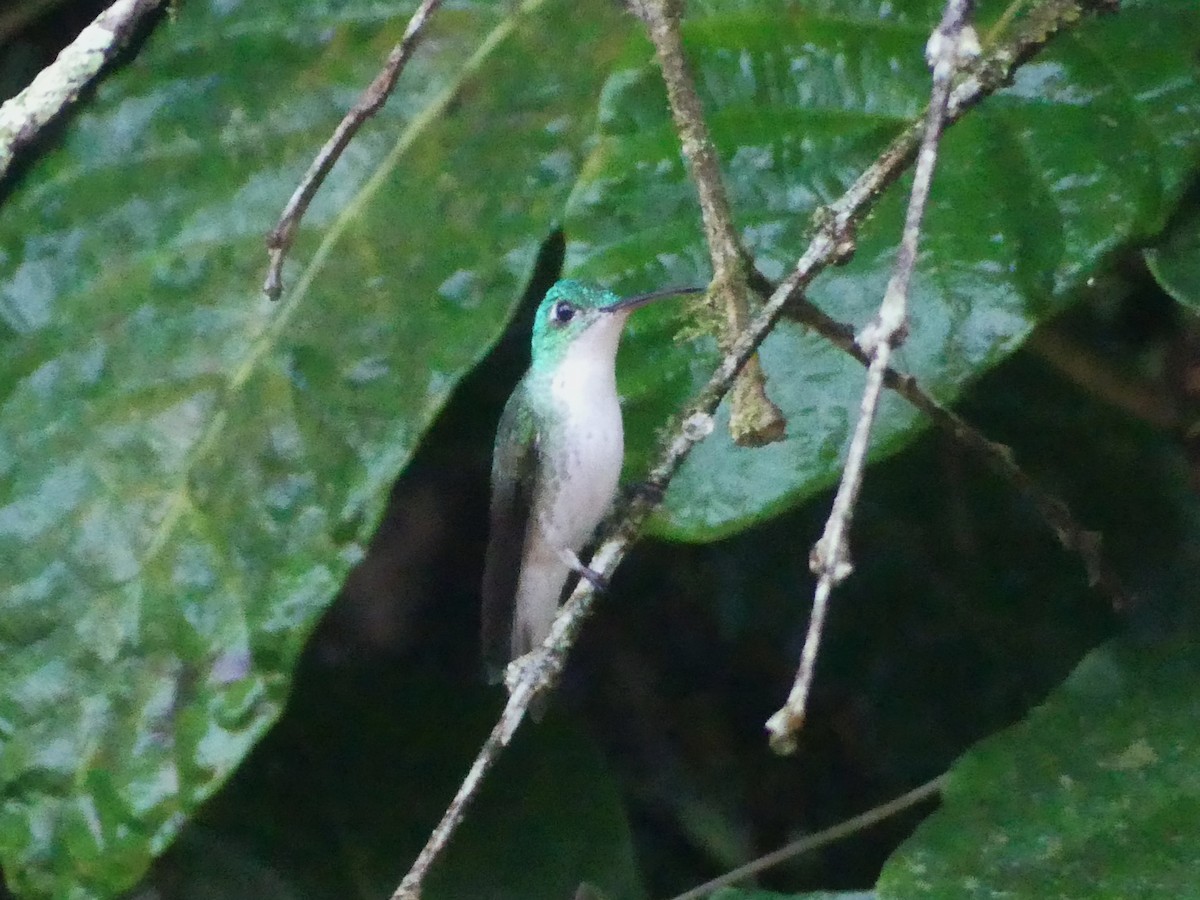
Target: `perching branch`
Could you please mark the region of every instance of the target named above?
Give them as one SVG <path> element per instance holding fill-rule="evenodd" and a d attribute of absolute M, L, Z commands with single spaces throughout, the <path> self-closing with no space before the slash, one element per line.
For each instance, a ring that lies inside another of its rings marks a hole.
<path fill-rule="evenodd" d="M 391 900 L 419 900 L 422 884 L 429 869 L 442 852 L 465 815 L 466 810 L 482 785 L 483 779 L 497 761 L 502 750 L 508 745 L 524 717 L 535 694 L 537 682 L 532 679 L 525 679 L 515 685 L 497 723 L 482 746 L 455 796 L 406 876 L 393 894 Z M 538 659 L 545 658 L 546 663 L 557 667 L 553 673 L 545 675 L 555 683 L 565 661 L 566 649 L 560 653 L 551 655 L 542 653 Z M 555 634 L 562 631 L 561 626 L 565 617 L 560 614 L 546 643 L 555 640 Z M 580 581 L 591 587 L 585 578 Z"/>
<path fill-rule="evenodd" d="M 394 89 L 400 75 L 415 49 L 427 22 L 441 4 L 441 0 L 423 0 L 410 19 L 401 40 L 392 50 L 383 68 L 340 122 L 332 135 L 316 156 L 285 207 L 278 223 L 267 237 L 269 268 L 263 287 L 264 293 L 272 300 L 278 299 L 282 292 L 282 268 L 286 254 L 294 241 L 299 224 L 321 184 L 361 126 L 382 107 Z"/>
<path fill-rule="evenodd" d="M 829 598 L 833 588 L 852 572 L 848 542 L 850 528 L 861 485 L 873 426 L 892 351 L 902 343 L 907 333 L 907 295 L 916 260 L 921 225 L 929 194 L 953 80 L 960 63 L 979 56 L 978 40 L 968 21 L 974 0 L 948 0 L 943 17 L 927 44 L 927 54 L 933 68 L 933 85 L 896 263 L 877 316 L 857 337 L 857 342 L 870 359 L 862 401 L 839 487 L 824 532 L 813 548 L 809 565 L 818 577 L 808 629 L 795 682 L 785 705 L 765 723 L 773 749 L 784 754 L 795 749 L 794 734 L 802 727 Z"/>
<path fill-rule="evenodd" d="M 792 272 L 781 282 L 746 328 L 734 341 L 706 385 L 671 428 L 648 479 L 648 489 L 631 500 L 603 537 L 588 567 L 608 581 L 640 533 L 651 511 L 690 451 L 714 429 L 713 413 L 730 389 L 737 374 L 789 306 L 801 301 L 805 287 L 824 269 L 853 255 L 855 228 L 870 211 L 886 187 L 899 178 L 916 151 L 922 132 L 920 122 L 906 129 L 837 201 L 819 212 L 813 238 Z M 580 579 L 555 621 L 547 640 L 524 661 L 512 683 L 509 701 L 459 789 L 391 900 L 418 900 L 425 876 L 444 850 L 487 774 L 515 733 L 534 698 L 553 688 L 561 675 L 567 655 L 592 608 L 596 592 L 589 579 Z M 950 92 L 945 123 L 957 121 L 968 109 L 1007 83 L 1020 63 L 1033 55 L 1059 31 L 1079 21 L 1083 13 L 1105 5 L 1105 0 L 1046 0 L 1029 16 L 1034 25 L 1015 34 L 1010 42 L 997 46 Z"/>
<path fill-rule="evenodd" d="M 719 339 L 723 350 L 747 327 L 750 317 L 746 258 L 739 243 L 719 163 L 690 68 L 684 54 L 680 25 L 681 11 L 677 0 L 644 0 L 635 6 L 645 21 L 659 61 L 675 125 L 698 192 L 703 223 L 713 268 L 710 297 L 724 311 L 725 325 Z M 749 359 L 738 376 L 731 400 L 730 433 L 736 443 L 747 446 L 760 446 L 784 439 L 787 420 L 766 394 L 765 376 L 756 354 Z"/>
<path fill-rule="evenodd" d="M 79 33 L 77 38 L 62 51 L 54 62 L 41 71 L 30 85 L 0 107 L 0 178 L 8 171 L 18 151 L 31 142 L 50 121 L 76 99 L 98 74 L 104 65 L 116 56 L 142 19 L 159 5 L 160 0 L 116 0 Z"/>

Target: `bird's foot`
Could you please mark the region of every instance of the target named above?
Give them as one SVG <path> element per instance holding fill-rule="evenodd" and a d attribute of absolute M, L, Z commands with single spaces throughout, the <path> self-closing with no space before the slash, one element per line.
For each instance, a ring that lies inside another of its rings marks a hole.
<path fill-rule="evenodd" d="M 504 684 L 510 697 L 524 683 L 528 682 L 532 689 L 532 696 L 528 699 L 527 710 L 534 723 L 540 723 L 545 713 L 549 698 L 543 670 L 547 663 L 547 652 L 545 646 L 538 646 L 511 661 L 504 671 Z"/>
<path fill-rule="evenodd" d="M 665 497 L 665 488 L 653 481 L 641 481 L 629 485 L 627 495 L 630 500 L 640 500 L 654 506 L 661 504 Z"/>
<path fill-rule="evenodd" d="M 559 551 L 561 558 L 572 571 L 589 581 L 597 591 L 604 592 L 608 590 L 608 580 L 603 576 L 580 561 L 576 553 L 569 550 L 564 549 Z"/>
<path fill-rule="evenodd" d="M 607 591 L 609 587 L 608 579 L 587 566 L 580 564 L 578 571 L 580 576 L 590 582 L 595 590 L 602 593 Z"/>
<path fill-rule="evenodd" d="M 504 670 L 503 679 L 507 692 L 511 695 L 525 676 L 526 668 L 534 663 L 538 647 L 510 661 Z"/>

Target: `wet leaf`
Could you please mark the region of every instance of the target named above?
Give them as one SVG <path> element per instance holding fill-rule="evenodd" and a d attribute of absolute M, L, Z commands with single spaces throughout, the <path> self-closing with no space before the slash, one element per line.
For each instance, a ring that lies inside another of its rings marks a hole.
<path fill-rule="evenodd" d="M 1200 128 L 1200 85 L 1194 76 L 1200 26 L 1190 2 L 1124 3 L 1120 14 L 1087 21 L 1018 72 L 1014 83 L 949 131 L 943 145 L 911 296 L 911 334 L 897 361 L 943 401 L 953 399 L 969 382 L 1010 353 L 1034 325 L 1064 308 L 1090 273 L 1116 249 L 1161 230 L 1195 166 Z M 904 3 L 711 0 L 691 5 L 684 38 L 708 115 L 743 241 L 764 276 L 777 280 L 789 271 L 804 248 L 812 212 L 836 198 L 927 101 L 930 80 L 921 52 L 942 4 L 929 0 Z M 685 170 L 649 45 L 642 41 L 630 49 L 604 89 L 597 146 L 572 194 L 567 223 L 569 272 L 630 290 L 663 284 L 703 283 L 710 272 L 694 190 Z M 735 447 L 722 427 L 692 455 L 672 485 L 657 532 L 680 539 L 707 540 L 745 528 L 812 494 L 835 479 L 862 388 L 862 369 L 812 335 L 785 324 L 768 339 L 762 351 L 771 395 L 789 418 L 787 441 L 757 450 Z M 623 367 L 633 467 L 644 466 L 657 427 L 707 380 L 717 356 L 712 341 L 670 343 L 679 323 L 661 307 L 636 316 Z M 908 185 L 907 179 L 889 190 L 861 232 L 854 261 L 819 277 L 808 296 L 836 318 L 860 328 L 873 316 L 892 266 Z M 875 458 L 894 452 L 922 426 L 905 404 L 889 397 L 874 433 Z"/>
<path fill-rule="evenodd" d="M 1194 209 L 1178 221 L 1173 223 L 1164 240 L 1156 246 L 1145 251 L 1144 256 L 1150 270 L 1162 288 L 1178 302 L 1195 312 L 1200 312 L 1200 215 Z"/>
<path fill-rule="evenodd" d="M 888 861 L 878 885 L 880 897 L 987 897 L 1038 898 L 1060 896 L 1169 898 L 1189 895 L 1200 876 L 1194 836 L 1200 817 L 1200 760 L 1194 733 L 1200 710 L 1200 655 L 1192 638 L 1161 645 L 1110 644 L 1093 652 L 1081 662 L 1069 679 L 1022 723 L 982 742 L 953 765 L 942 807 Z"/>
<path fill-rule="evenodd" d="M 317 198 L 284 275 L 288 289 L 279 305 L 260 296 L 267 232 L 306 165 L 400 35 L 414 5 L 196 2 L 181 3 L 131 65 L 110 80 L 68 129 L 65 145 L 33 166 L 6 202 L 0 229 L 0 772 L 0 852 L 9 886 L 22 896 L 109 896 L 132 884 L 200 802 L 220 785 L 281 710 L 298 651 L 372 531 L 391 483 L 460 377 L 479 359 L 503 326 L 569 188 L 611 42 L 622 42 L 625 25 L 608 2 L 454 3 L 437 20 L 382 116 L 364 129 Z"/>

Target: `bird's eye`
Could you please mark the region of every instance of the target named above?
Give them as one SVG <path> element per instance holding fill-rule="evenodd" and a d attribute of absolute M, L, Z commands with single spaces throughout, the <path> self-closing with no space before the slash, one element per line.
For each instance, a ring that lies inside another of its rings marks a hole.
<path fill-rule="evenodd" d="M 551 310 L 551 316 L 554 322 L 558 324 L 564 324 L 570 321 L 574 316 L 576 312 L 575 308 L 564 301 L 560 301 L 553 306 Z"/>

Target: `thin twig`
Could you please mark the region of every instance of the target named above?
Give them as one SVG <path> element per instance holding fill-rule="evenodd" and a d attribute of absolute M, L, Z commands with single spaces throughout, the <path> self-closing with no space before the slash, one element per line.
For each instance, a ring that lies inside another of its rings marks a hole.
<path fill-rule="evenodd" d="M 795 857 L 857 833 L 929 799 L 941 792 L 947 780 L 947 775 L 943 774 L 900 796 L 822 831 L 809 835 L 671 899 L 674 900 L 699 900 L 710 895 L 720 888 L 735 884 Z"/>
<path fill-rule="evenodd" d="M 116 56 L 143 17 L 156 8 L 161 0 L 116 0 L 79 33 L 77 38 L 62 51 L 54 62 L 41 71 L 29 86 L 0 106 L 0 178 L 9 170 L 18 150 L 30 143 L 50 121 L 75 100 L 108 62 Z"/>
<path fill-rule="evenodd" d="M 679 0 L 646 0 L 636 6 L 645 22 L 661 68 L 675 125 L 698 192 L 703 224 L 713 268 L 710 296 L 725 312 L 725 326 L 720 337 L 723 350 L 747 327 L 750 316 L 746 258 L 738 239 L 718 159 L 691 72 L 684 53 L 680 23 L 681 13 Z M 785 439 L 786 418 L 766 394 L 766 379 L 757 355 L 753 355 L 739 374 L 731 397 L 730 433 L 736 443 L 747 446 L 759 446 Z"/>
<path fill-rule="evenodd" d="M 825 530 L 811 552 L 810 566 L 818 578 L 807 634 L 796 679 L 785 705 L 766 722 L 771 745 L 777 752 L 791 752 L 795 746 L 794 734 L 802 727 L 829 598 L 833 588 L 852 572 L 847 539 L 861 485 L 872 429 L 892 351 L 903 341 L 907 331 L 907 297 L 924 215 L 954 77 L 969 43 L 972 57 L 978 55 L 978 43 L 968 21 L 974 0 L 948 0 L 943 17 L 930 39 L 927 52 L 933 67 L 933 86 L 897 259 L 876 318 L 856 339 L 870 360 L 860 411 L 841 480 Z"/>
<path fill-rule="evenodd" d="M 1105 595 L 1115 611 L 1125 608 L 1132 602 L 1119 577 L 1101 552 L 1100 535 L 1080 526 L 1064 500 L 1043 487 L 1016 463 L 1010 448 L 989 439 L 976 428 L 923 391 L 914 377 L 902 374 L 890 367 L 884 371 L 884 386 L 900 395 L 958 444 L 979 457 L 987 468 L 1008 482 L 1032 503 L 1064 549 L 1079 556 L 1084 565 L 1089 585 Z M 871 360 L 856 341 L 851 327 L 833 319 L 806 299 L 802 297 L 789 307 L 789 316 L 809 327 L 867 367 Z"/>
<path fill-rule="evenodd" d="M 744 331 L 736 338 L 708 382 L 671 429 L 647 481 L 648 490 L 640 492 L 613 521 L 588 566 L 607 582 L 639 535 L 652 509 L 691 450 L 713 430 L 713 413 L 732 386 L 736 375 L 788 307 L 800 301 L 805 287 L 828 266 L 842 261 L 853 253 L 855 228 L 874 206 L 881 193 L 901 175 L 916 150 L 922 131 L 919 123 L 907 128 L 836 202 L 820 212 L 812 240 L 790 275 L 782 281 Z M 480 750 L 463 783 L 391 900 L 418 900 L 424 878 L 449 841 L 489 771 L 518 728 L 533 699 L 556 686 L 568 652 L 591 611 L 596 593 L 590 580 L 581 578 L 556 618 L 547 641 L 524 659 L 501 717 Z M 1077 23 L 1083 13 L 1106 0 L 1047 0 L 1039 9 L 1037 27 L 1017 33 L 1009 43 L 998 45 L 950 95 L 946 122 L 957 121 L 967 110 L 1008 82 L 1019 64 L 1036 53 L 1058 31 Z"/>
<path fill-rule="evenodd" d="M 269 266 L 262 290 L 272 300 L 278 299 L 282 292 L 282 268 L 286 254 L 294 241 L 299 224 L 321 184 L 361 126 L 382 107 L 394 89 L 399 77 L 415 49 L 427 22 L 441 4 L 442 0 L 423 0 L 410 19 L 401 40 L 392 50 L 383 68 L 340 122 L 332 135 L 316 156 L 286 205 L 277 224 L 267 237 Z"/>
<path fill-rule="evenodd" d="M 1119 371 L 1110 358 L 1101 353 L 1091 352 L 1054 324 L 1037 328 L 1022 346 L 1063 375 L 1070 382 L 1108 405 L 1156 428 L 1170 430 L 1178 428 L 1183 418 L 1174 397 L 1163 391 L 1159 385 L 1129 377 Z"/>

